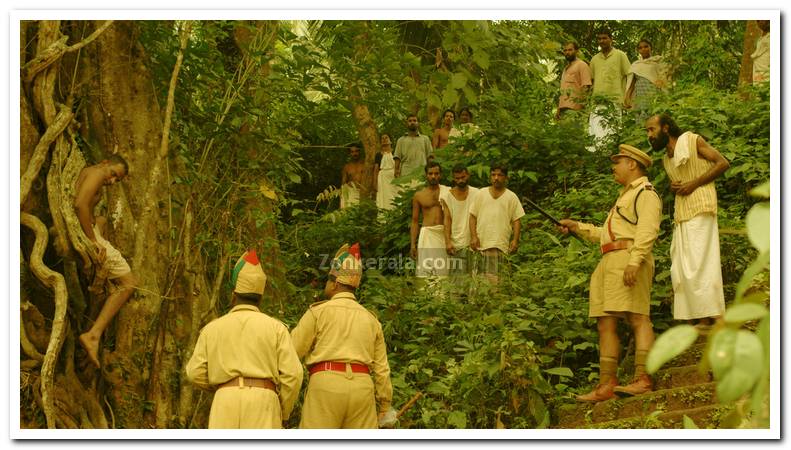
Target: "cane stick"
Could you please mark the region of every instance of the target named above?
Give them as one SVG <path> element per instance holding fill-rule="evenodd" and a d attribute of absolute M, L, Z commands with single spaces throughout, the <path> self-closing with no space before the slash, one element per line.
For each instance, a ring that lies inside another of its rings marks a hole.
<path fill-rule="evenodd" d="M 522 197 L 523 201 L 542 215 L 558 226 L 563 226 L 560 221 L 548 213 L 527 197 Z M 578 240 L 583 243 L 585 243 L 585 241 L 574 233 L 570 231 L 570 235 Z"/>
<path fill-rule="evenodd" d="M 417 392 L 407 403 L 403 405 L 396 415 L 396 420 L 400 417 L 414 405 L 417 401 L 423 395 L 422 392 Z"/>

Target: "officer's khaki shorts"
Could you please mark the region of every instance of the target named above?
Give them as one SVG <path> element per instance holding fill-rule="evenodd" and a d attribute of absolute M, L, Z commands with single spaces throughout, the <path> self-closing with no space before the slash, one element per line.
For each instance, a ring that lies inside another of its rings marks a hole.
<path fill-rule="evenodd" d="M 643 261 L 637 273 L 637 280 L 634 286 L 630 287 L 625 286 L 623 279 L 623 274 L 629 260 L 630 254 L 628 248 L 609 252 L 603 255 L 591 278 L 590 287 L 590 296 L 589 317 L 594 317 L 614 316 L 623 317 L 625 312 L 649 315 L 650 311 L 650 294 L 654 270 L 654 261 L 651 255 Z"/>

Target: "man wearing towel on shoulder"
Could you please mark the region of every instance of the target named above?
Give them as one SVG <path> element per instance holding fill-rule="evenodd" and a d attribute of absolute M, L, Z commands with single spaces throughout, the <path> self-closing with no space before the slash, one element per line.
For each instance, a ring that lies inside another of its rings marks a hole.
<path fill-rule="evenodd" d="M 440 199 L 450 188 L 440 184 L 441 174 L 441 167 L 437 162 L 431 161 L 425 166 L 426 180 L 426 186 L 415 193 L 412 202 L 412 215 L 410 229 L 410 255 L 416 259 L 416 277 L 423 278 L 431 276 L 448 276 L 448 268 L 444 228 L 444 218 Z M 419 219 L 421 212 L 423 216 L 422 226 L 418 227 Z"/>
<path fill-rule="evenodd" d="M 470 248 L 482 254 L 483 264 L 482 271 L 490 281 L 496 283 L 498 279 L 499 267 L 502 263 L 504 255 L 517 252 L 521 228 L 520 218 L 525 215 L 522 205 L 515 193 L 506 188 L 508 177 L 508 168 L 503 164 L 495 164 L 490 167 L 491 186 L 479 190 L 472 202 L 469 209 L 469 227 L 471 235 Z"/>
<path fill-rule="evenodd" d="M 303 377 L 303 371 L 286 326 L 279 321 L 259 311 L 257 306 L 261 300 L 267 280 L 254 250 L 248 250 L 237 262 L 232 273 L 232 281 L 234 285 L 232 308 L 226 315 L 212 321 L 203 328 L 196 343 L 194 351 L 186 366 L 186 377 L 202 389 L 215 391 L 207 428 L 241 429 L 258 428 L 282 428 L 282 424 L 289 416 L 297 398 Z"/>
<path fill-rule="evenodd" d="M 669 115 L 661 114 L 648 119 L 645 124 L 648 138 L 654 151 L 666 150 L 662 162 L 671 182 L 671 189 L 675 194 L 673 235 L 671 245 L 671 276 L 674 293 L 673 313 L 676 320 L 698 320 L 698 326 L 704 329 L 711 326 L 713 321 L 721 318 L 725 310 L 717 217 L 717 197 L 714 181 L 729 168 L 729 162 L 700 136 L 691 132 L 683 132 Z"/>
<path fill-rule="evenodd" d="M 390 407 L 392 399 L 392 387 L 386 349 L 381 324 L 374 315 L 358 303 L 354 293 L 361 281 L 362 273 L 359 244 L 350 247 L 346 243 L 335 254 L 324 291 L 327 300 L 312 304 L 292 332 L 293 341 L 298 355 L 308 367 L 310 378 L 302 409 L 300 428 L 349 429 L 385 427 L 394 423 L 396 414 Z"/>

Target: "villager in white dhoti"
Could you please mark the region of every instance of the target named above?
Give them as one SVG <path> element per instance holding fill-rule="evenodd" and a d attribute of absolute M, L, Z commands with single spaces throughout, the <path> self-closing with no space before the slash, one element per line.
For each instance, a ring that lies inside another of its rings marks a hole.
<path fill-rule="evenodd" d="M 675 195 L 674 228 L 671 246 L 671 276 L 674 293 L 674 318 L 678 320 L 688 320 L 719 316 L 725 311 L 717 219 L 717 200 L 714 182 L 696 188 L 690 195 Z M 687 182 L 696 178 L 707 172 L 715 164 L 697 155 L 697 135 L 687 131 L 679 136 L 675 146 L 673 157 L 664 156 L 663 163 L 671 182 Z"/>
<path fill-rule="evenodd" d="M 447 253 L 446 251 L 444 233 L 444 225 L 438 224 L 439 225 L 421 227 L 417 247 L 417 265 L 415 275 L 423 278 L 431 276 L 448 276 L 448 270 Z"/>
<path fill-rule="evenodd" d="M 392 152 L 383 152 L 379 164 L 379 169 L 377 181 L 377 189 L 376 203 L 378 208 L 383 209 L 390 210 L 394 207 L 393 202 L 399 191 L 398 187 L 393 184 L 394 174 L 394 160 Z"/>
<path fill-rule="evenodd" d="M 708 317 L 721 316 L 725 310 L 719 243 L 718 226 L 716 216 L 709 214 L 700 214 L 689 220 L 675 224 L 671 246 L 671 276 L 674 294 L 673 315 L 676 320 L 689 320 Z"/>
<path fill-rule="evenodd" d="M 349 183 L 346 183 L 341 186 L 341 194 L 340 205 L 341 209 L 349 208 L 350 206 L 359 204 L 360 200 L 360 193 L 359 188 Z"/>
<path fill-rule="evenodd" d="M 621 119 L 621 110 L 619 106 L 603 104 L 594 107 L 589 116 L 589 126 L 588 133 L 594 137 L 594 145 L 586 147 L 589 152 L 594 152 L 607 145 L 608 141 L 614 137 L 619 123 Z"/>

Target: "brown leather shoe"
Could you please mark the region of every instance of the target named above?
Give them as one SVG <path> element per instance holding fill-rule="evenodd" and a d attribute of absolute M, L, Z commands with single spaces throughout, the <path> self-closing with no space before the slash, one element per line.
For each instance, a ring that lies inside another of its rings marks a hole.
<path fill-rule="evenodd" d="M 590 392 L 586 394 L 577 396 L 575 400 L 582 402 L 589 402 L 594 403 L 615 398 L 614 389 L 618 386 L 617 379 L 613 379 L 604 383 L 600 383 Z"/>
<path fill-rule="evenodd" d="M 652 380 L 648 374 L 644 374 L 632 380 L 634 381 L 630 384 L 625 386 L 619 386 L 614 388 L 614 393 L 619 396 L 632 396 L 641 395 L 652 391 Z"/>

